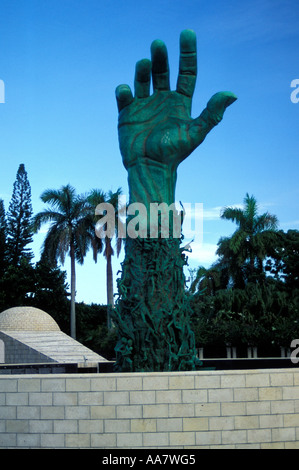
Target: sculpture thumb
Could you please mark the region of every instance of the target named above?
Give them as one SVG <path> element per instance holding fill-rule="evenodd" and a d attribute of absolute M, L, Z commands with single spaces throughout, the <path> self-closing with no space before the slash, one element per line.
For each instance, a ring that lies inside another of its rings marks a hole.
<path fill-rule="evenodd" d="M 213 95 L 207 104 L 207 110 L 209 111 L 210 117 L 217 125 L 222 119 L 225 111 L 227 107 L 237 100 L 237 97 L 231 92 L 226 91 L 224 92 L 219 92 Z"/>
<path fill-rule="evenodd" d="M 208 102 L 206 107 L 198 118 L 195 119 L 190 127 L 189 134 L 194 148 L 201 144 L 207 135 L 222 119 L 225 111 L 227 107 L 231 105 L 237 98 L 233 93 L 229 92 L 219 92 L 214 95 L 211 98 Z"/>

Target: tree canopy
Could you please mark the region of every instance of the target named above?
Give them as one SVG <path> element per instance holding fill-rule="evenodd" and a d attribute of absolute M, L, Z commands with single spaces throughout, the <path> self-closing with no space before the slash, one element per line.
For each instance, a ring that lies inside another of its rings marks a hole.
<path fill-rule="evenodd" d="M 254 197 L 246 194 L 243 208 L 225 207 L 220 214 L 222 218 L 236 223 L 237 228 L 231 236 L 220 238 L 217 251 L 218 259 L 210 268 L 199 267 L 189 292 L 192 296 L 193 314 L 193 322 L 198 344 L 216 349 L 227 344 L 242 345 L 254 344 L 267 354 L 279 354 L 279 346 L 289 347 L 292 339 L 299 336 L 299 232 L 291 229 L 286 233 L 278 229 L 277 217 L 268 213 L 259 214 L 257 201 Z"/>

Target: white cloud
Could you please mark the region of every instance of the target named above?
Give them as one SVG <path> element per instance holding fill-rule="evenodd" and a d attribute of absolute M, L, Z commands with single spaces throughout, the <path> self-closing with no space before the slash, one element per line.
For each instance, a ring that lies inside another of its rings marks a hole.
<path fill-rule="evenodd" d="M 219 220 L 222 207 L 223 206 L 218 206 L 213 208 L 207 209 L 203 208 L 203 218 L 206 220 Z"/>
<path fill-rule="evenodd" d="M 191 245 L 192 252 L 188 252 L 188 259 L 197 263 L 197 264 L 210 266 L 211 264 L 217 260 L 216 252 L 217 248 L 217 244 L 205 243 L 200 243 L 193 242 Z"/>
<path fill-rule="evenodd" d="M 224 206 L 216 206 L 216 207 L 208 209 L 203 208 L 203 216 L 204 220 L 218 220 L 220 219 L 221 211 L 223 210 Z M 238 203 L 234 204 L 230 204 L 227 206 L 235 209 L 239 208 L 237 209 L 243 208 L 243 204 Z"/>

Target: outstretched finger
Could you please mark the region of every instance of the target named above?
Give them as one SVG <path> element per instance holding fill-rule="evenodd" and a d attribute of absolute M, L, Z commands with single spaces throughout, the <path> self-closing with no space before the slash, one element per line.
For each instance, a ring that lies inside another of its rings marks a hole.
<path fill-rule="evenodd" d="M 147 59 L 142 59 L 136 63 L 135 76 L 134 86 L 135 88 L 135 97 L 141 98 L 145 98 L 149 96 L 150 91 L 151 69 L 151 61 Z"/>
<path fill-rule="evenodd" d="M 163 90 L 170 90 L 169 76 L 169 72 L 168 57 L 167 49 L 164 43 L 160 40 L 155 40 L 151 46 L 152 67 L 152 71 L 153 87 L 154 91 Z"/>
<path fill-rule="evenodd" d="M 195 87 L 197 72 L 197 61 L 196 40 L 196 36 L 194 31 L 190 30 L 183 30 L 180 36 L 180 50 L 179 73 L 177 83 L 177 92 L 187 96 L 188 97 L 192 97 Z"/>
<path fill-rule="evenodd" d="M 129 105 L 133 100 L 134 99 L 130 87 L 127 85 L 119 85 L 116 89 L 116 93 L 115 91 L 117 101 L 118 111 L 120 111 L 125 107 Z"/>

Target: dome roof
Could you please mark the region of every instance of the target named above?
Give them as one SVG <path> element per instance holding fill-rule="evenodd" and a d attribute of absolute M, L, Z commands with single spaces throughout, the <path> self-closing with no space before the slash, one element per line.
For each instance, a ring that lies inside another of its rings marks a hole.
<path fill-rule="evenodd" d="M 4 331 L 8 330 L 13 331 L 60 331 L 59 327 L 55 320 L 48 314 L 42 310 L 34 307 L 29 307 L 23 306 L 21 307 L 16 307 L 10 308 L 0 313 L 0 330 Z"/>

